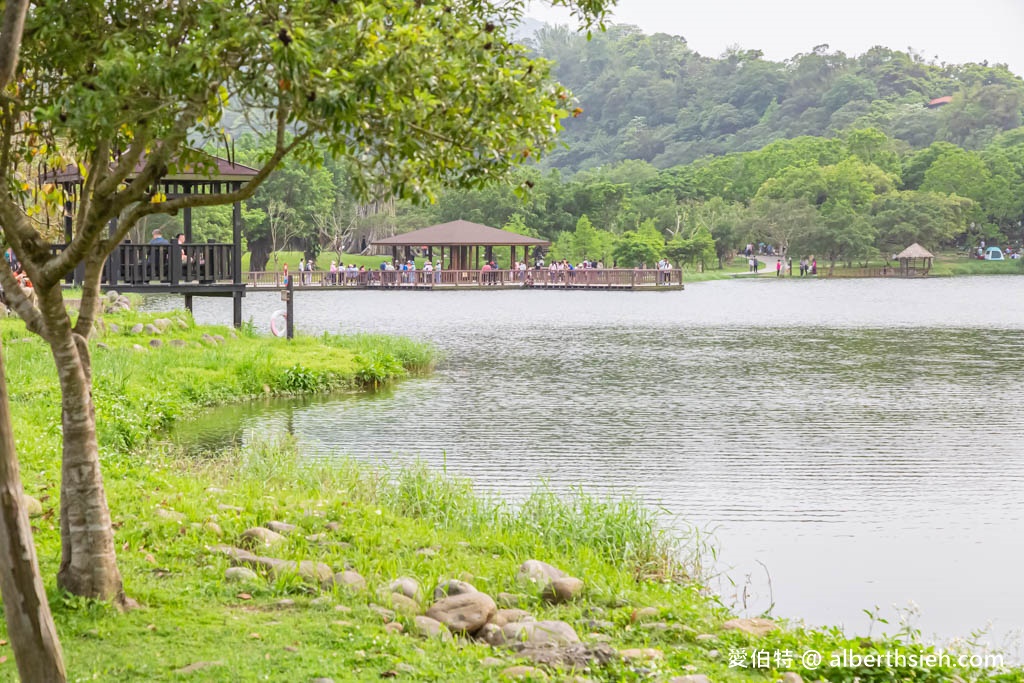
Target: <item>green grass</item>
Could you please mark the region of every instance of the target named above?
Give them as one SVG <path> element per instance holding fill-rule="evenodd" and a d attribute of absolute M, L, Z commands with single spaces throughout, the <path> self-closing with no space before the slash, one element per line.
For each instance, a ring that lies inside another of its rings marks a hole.
<path fill-rule="evenodd" d="M 136 351 L 133 345 L 148 339 L 123 332 L 137 322 L 149 322 L 162 316 L 130 314 L 106 317 L 122 329 L 92 341 L 102 460 L 126 590 L 143 608 L 120 615 L 107 605 L 64 595 L 53 585 L 59 559 L 59 404 L 52 364 L 45 346 L 15 321 L 0 321 L 25 489 L 43 501 L 44 515 L 33 519 L 40 561 L 72 680 L 133 681 L 306 681 L 323 675 L 338 681 L 370 681 L 392 676 L 415 681 L 497 681 L 502 667 L 484 667 L 485 656 L 517 664 L 515 653 L 460 639 L 450 643 L 411 636 L 412 619 L 399 617 L 407 632 L 391 635 L 369 605 L 388 601 L 375 593 L 398 575 L 416 577 L 428 595 L 439 580 L 462 577 L 493 596 L 502 591 L 522 594 L 521 606 L 539 618 L 567 620 L 589 642 L 592 618 L 616 648 L 650 647 L 662 650 L 665 659 L 639 666 L 616 661 L 586 674 L 593 681 L 663 681 L 693 668 L 719 683 L 777 680 L 778 670 L 756 672 L 727 666 L 732 648 L 871 652 L 899 645 L 906 651 L 927 652 L 910 629 L 884 639 L 851 638 L 837 630 L 785 629 L 759 641 L 721 626 L 732 615 L 705 589 L 700 535 L 675 532 L 679 525 L 636 499 L 608 500 L 541 489 L 516 507 L 476 493 L 468 482 L 444 476 L 421 465 L 400 469 L 374 468 L 344 457 L 329 463 L 305 460 L 293 440 L 258 440 L 243 449 L 198 457 L 179 451 L 164 438 L 164 428 L 214 404 L 265 394 L 285 394 L 365 387 L 375 382 L 359 373 L 387 372 L 381 382 L 432 368 L 436 352 L 416 342 L 365 335 L 301 337 L 291 343 L 218 328 L 198 327 L 184 313 L 173 314 L 185 324 L 160 337 L 184 339 L 186 346 Z M 237 584 L 224 580 L 228 562 L 213 546 L 234 542 L 243 530 L 273 520 L 293 523 L 300 529 L 267 555 L 328 563 L 336 571 L 351 565 L 369 581 L 367 592 L 313 587 L 288 574 Z M 529 557 L 547 561 L 586 581 L 583 600 L 565 605 L 545 605 L 535 588 L 516 584 L 516 568 Z M 949 681 L 955 668 L 881 670 L 862 667 L 827 672 L 829 681 Z M 633 610 L 657 606 L 663 628 L 651 629 L 630 622 Z M 15 679 L 11 657 L 0 661 L 0 680 Z M 190 674 L 176 671 L 200 661 L 211 664 Z M 226 343 L 212 346 L 203 334 L 222 334 Z M 1024 681 L 1016 670 L 997 680 Z M 809 681 L 822 674 L 794 667 Z M 159 509 L 182 514 L 180 521 L 160 514 Z M 977 672 L 955 669 L 970 681 Z"/>
<path fill-rule="evenodd" d="M 1024 260 L 986 261 L 970 259 L 956 253 L 942 253 L 937 255 L 932 269 L 929 274 L 933 276 L 999 275 L 1024 275 Z M 700 273 L 686 267 L 683 278 L 684 283 L 728 279 L 743 279 L 735 276 L 749 272 L 745 257 L 738 257 L 721 269 L 710 269 Z M 774 257 L 761 257 L 761 270 L 759 277 L 775 277 Z M 818 260 L 819 277 L 827 275 L 829 266 L 828 261 Z M 842 277 L 847 270 L 844 264 L 836 263 L 835 277 Z M 881 267 L 887 263 L 880 260 L 873 260 L 867 263 L 868 267 Z M 856 263 L 851 268 L 858 272 L 864 264 Z M 792 277 L 799 277 L 798 269 Z"/>
<path fill-rule="evenodd" d="M 935 261 L 931 274 L 938 276 L 973 275 L 1024 275 L 1024 259 L 996 261 L 987 261 L 963 257 L 940 255 Z"/>
<path fill-rule="evenodd" d="M 338 262 L 338 255 L 333 252 L 322 252 L 315 262 L 316 269 L 325 271 L 329 269 L 331 261 L 347 264 L 353 263 L 357 266 L 364 266 L 369 269 L 378 269 L 382 260 L 391 260 L 391 256 L 351 254 L 344 254 L 342 260 Z M 273 254 L 267 264 L 267 271 L 281 271 L 283 266 L 286 262 L 292 272 L 296 269 L 302 257 L 302 252 L 290 252 L 282 251 L 277 253 L 277 260 L 275 260 Z M 251 253 L 247 252 L 242 255 L 242 269 L 244 273 L 249 271 Z M 418 268 L 422 267 L 426 259 L 420 257 L 415 260 Z"/>

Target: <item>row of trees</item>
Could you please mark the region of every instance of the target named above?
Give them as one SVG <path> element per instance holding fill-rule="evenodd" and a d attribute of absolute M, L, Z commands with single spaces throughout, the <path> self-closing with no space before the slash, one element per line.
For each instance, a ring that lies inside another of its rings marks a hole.
<path fill-rule="evenodd" d="M 838 261 L 853 262 L 889 255 L 916 241 L 934 250 L 986 240 L 1008 245 L 1020 242 L 1024 197 L 1015 189 L 1024 184 L 1024 128 L 998 135 L 985 149 L 973 151 L 942 141 L 918 151 L 878 129 L 855 129 L 835 137 L 804 137 L 777 141 L 759 150 L 709 158 L 664 170 L 636 159 L 580 172 L 566 179 L 558 170 L 520 169 L 510 183 L 481 189 L 444 191 L 434 204 L 420 205 L 398 201 L 357 202 L 348 191 L 350 168 L 329 158 L 315 165 L 287 164 L 245 204 L 245 234 L 255 271 L 267 266 L 275 250 L 298 247 L 312 258 L 322 251 L 359 252 L 377 237 L 445 221 L 466 219 L 548 239 L 554 243 L 551 257 L 578 262 L 586 257 L 626 266 L 656 262 L 661 256 L 696 265 L 720 262 L 746 243 L 762 241 L 799 253 L 812 253 Z M 230 209 L 216 206 L 196 213 L 195 228 L 201 239 L 230 239 Z M 253 162 L 266 152 L 253 138 L 243 137 L 236 146 L 239 159 Z"/>
<path fill-rule="evenodd" d="M 934 63 L 915 53 L 876 47 L 855 58 L 822 46 L 783 62 L 766 61 L 758 51 L 731 49 L 715 60 L 691 51 L 682 37 L 643 34 L 631 26 L 614 26 L 590 40 L 566 28 L 546 26 L 527 41 L 538 54 L 555 61 L 554 70 L 580 99 L 584 115 L 566 120 L 561 140 L 567 144 L 515 179 L 515 188 L 529 191 L 525 205 L 509 188 L 445 194 L 425 210 L 393 201 L 354 201 L 346 188 L 363 180 L 353 161 L 334 161 L 328 154 L 314 167 L 287 162 L 245 206 L 246 235 L 253 270 L 266 268 L 280 248 L 300 249 L 313 258 L 322 250 L 357 253 L 378 237 L 457 217 L 502 226 L 515 216 L 547 238 L 573 232 L 583 214 L 600 230 L 619 235 L 636 231 L 650 218 L 666 242 L 696 236 L 698 204 L 720 197 L 729 208 L 714 207 L 715 222 L 716 253 L 728 253 L 722 223 L 735 224 L 732 237 L 777 239 L 769 235 L 783 209 L 764 202 L 809 202 L 815 213 L 786 208 L 794 217 L 811 216 L 813 224 L 795 233 L 795 244 L 817 245 L 814 250 L 856 258 L 893 249 L 913 238 L 933 247 L 948 243 L 973 222 L 977 238 L 1016 239 L 1022 212 L 1011 188 L 1021 179 L 1021 110 L 1024 82 L 1002 65 Z M 225 241 L 230 234 L 230 210 L 221 207 L 196 214 L 197 235 Z M 234 146 L 239 160 L 254 165 L 269 153 L 265 139 L 242 134 Z M 226 112 L 236 130 L 261 130 L 261 123 Z M 953 102 L 933 111 L 923 106 L 930 98 L 952 94 Z M 842 198 L 838 185 L 863 179 Z M 752 233 L 741 226 L 759 225 Z"/>
<path fill-rule="evenodd" d="M 763 241 L 794 254 L 814 254 L 832 261 L 855 262 L 893 254 L 914 241 L 933 249 L 974 244 L 981 240 L 1008 245 L 1020 243 L 1024 198 L 1017 190 L 1024 181 L 1024 130 L 1002 134 L 983 150 L 973 152 L 943 141 L 918 151 L 876 129 L 862 129 L 832 138 L 807 137 L 778 141 L 754 152 L 735 153 L 661 171 L 645 161 L 627 161 L 563 178 L 558 171 L 520 170 L 517 185 L 443 193 L 435 205 L 410 211 L 400 205 L 397 220 L 422 225 L 461 218 L 503 227 L 553 240 L 552 257 L 575 261 L 590 258 L 624 266 L 656 262 L 660 256 L 690 264 L 721 262 L 749 242 Z"/>
<path fill-rule="evenodd" d="M 662 169 L 704 157 L 758 149 L 776 140 L 806 135 L 829 136 L 853 128 L 874 127 L 919 149 L 941 140 L 971 149 L 983 148 L 998 134 L 1020 126 L 1024 83 L 1003 65 L 939 63 L 920 54 L 876 47 L 855 58 L 822 45 L 781 62 L 767 61 L 759 50 L 731 49 L 718 58 L 703 57 L 689 48 L 684 38 L 665 34 L 645 35 L 634 26 L 616 26 L 590 40 L 565 27 L 544 27 L 533 36 L 532 45 L 541 55 L 554 61 L 556 74 L 578 96 L 584 115 L 567 123 L 563 139 L 568 145 L 547 159 L 548 167 L 574 171 L 630 159 L 645 160 Z M 931 99 L 952 95 L 952 103 L 932 111 L 925 106 Z"/>

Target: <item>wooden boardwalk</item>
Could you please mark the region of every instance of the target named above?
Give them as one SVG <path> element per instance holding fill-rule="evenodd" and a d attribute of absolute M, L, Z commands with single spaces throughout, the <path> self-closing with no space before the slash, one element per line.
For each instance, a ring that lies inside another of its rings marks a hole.
<path fill-rule="evenodd" d="M 656 270 L 624 269 L 583 269 L 568 271 L 553 271 L 543 269 L 518 272 L 507 270 L 492 270 L 392 271 L 337 272 L 319 271 L 289 274 L 294 280 L 294 290 L 354 289 L 401 290 L 481 290 L 504 289 L 549 289 L 649 291 L 684 289 L 681 269 Z M 285 290 L 284 274 L 279 272 L 248 272 L 243 280 L 249 290 Z"/>

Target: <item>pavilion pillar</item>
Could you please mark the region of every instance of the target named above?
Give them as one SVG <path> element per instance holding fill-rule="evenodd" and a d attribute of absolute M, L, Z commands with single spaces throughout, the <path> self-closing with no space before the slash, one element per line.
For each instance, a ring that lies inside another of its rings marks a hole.
<path fill-rule="evenodd" d="M 192 227 L 193 229 L 192 218 L 192 207 L 187 206 L 183 210 L 183 230 L 185 238 L 185 242 L 189 244 L 193 242 Z M 187 195 L 191 194 L 191 184 L 187 183 L 183 187 L 183 194 Z"/>
<path fill-rule="evenodd" d="M 69 245 L 73 238 L 73 222 L 74 204 L 70 199 L 65 202 L 64 211 L 64 222 L 65 244 Z M 81 286 L 84 282 L 84 271 L 85 265 L 83 260 L 67 277 L 65 281 L 70 284 L 71 283 L 77 286 Z"/>
<path fill-rule="evenodd" d="M 111 286 L 116 286 L 119 280 L 119 276 L 121 271 L 121 255 L 122 251 L 120 245 L 116 245 L 110 255 L 107 262 L 106 269 L 107 274 L 106 283 Z M 116 234 L 118 229 L 118 218 L 114 217 L 109 221 L 108 228 L 108 235 L 113 238 Z"/>
<path fill-rule="evenodd" d="M 73 240 L 73 215 L 74 205 L 72 201 L 69 199 L 65 201 L 64 208 L 64 224 L 65 242 L 68 244 Z"/>
<path fill-rule="evenodd" d="M 188 271 L 182 274 L 184 279 L 191 280 L 196 278 L 195 271 L 199 265 L 187 260 L 182 262 L 182 256 L 179 252 L 184 248 L 175 245 L 173 250 L 177 253 L 171 256 L 175 258 L 182 264 L 183 270 Z M 183 227 L 184 241 L 187 245 L 193 243 L 192 207 L 186 206 L 183 210 Z M 185 196 L 191 194 L 192 187 L 192 183 L 184 183 L 182 187 L 182 192 Z M 191 312 L 191 308 L 187 303 L 186 308 Z"/>
<path fill-rule="evenodd" d="M 232 281 L 236 286 L 242 284 L 241 261 L 242 261 L 241 246 L 242 217 L 240 201 L 236 201 L 233 205 L 232 223 L 233 237 L 233 248 Z M 232 292 L 233 306 L 233 323 L 235 328 L 242 328 L 242 297 L 245 293 L 239 286 Z M 241 183 L 234 183 L 233 190 L 241 189 Z"/>

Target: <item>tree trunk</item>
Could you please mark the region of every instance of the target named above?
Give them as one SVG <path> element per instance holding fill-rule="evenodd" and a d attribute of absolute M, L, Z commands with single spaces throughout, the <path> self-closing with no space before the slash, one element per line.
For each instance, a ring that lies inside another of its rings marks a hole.
<path fill-rule="evenodd" d="M 267 240 L 262 238 L 249 241 L 250 257 L 250 271 L 255 272 L 260 272 L 265 271 L 270 257 L 270 246 Z"/>
<path fill-rule="evenodd" d="M 66 678 L 61 650 L 40 575 L 28 515 L 23 502 L 23 493 L 15 447 L 2 353 L 0 347 L 0 590 L 8 632 L 21 681 L 45 683 L 52 681 L 62 683 Z"/>
<path fill-rule="evenodd" d="M 117 568 L 112 526 L 101 474 L 94 411 L 91 394 L 91 372 L 89 352 L 85 339 L 72 332 L 59 286 L 40 294 L 41 312 L 46 320 L 47 337 L 58 373 L 62 397 L 62 419 L 63 439 L 60 524 L 62 544 L 62 559 L 57 579 L 60 587 L 76 595 L 104 600 L 111 600 L 121 606 L 125 598 L 120 574 Z"/>

